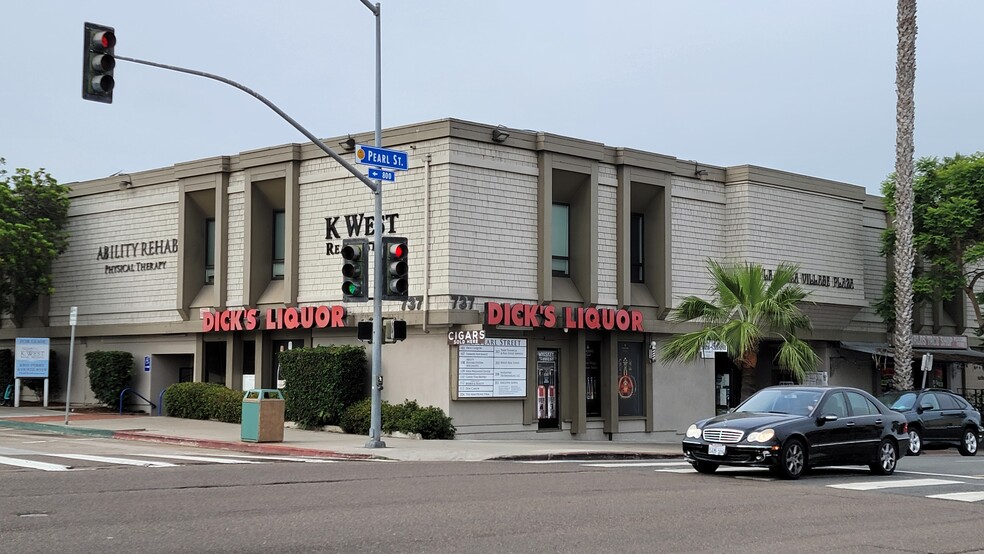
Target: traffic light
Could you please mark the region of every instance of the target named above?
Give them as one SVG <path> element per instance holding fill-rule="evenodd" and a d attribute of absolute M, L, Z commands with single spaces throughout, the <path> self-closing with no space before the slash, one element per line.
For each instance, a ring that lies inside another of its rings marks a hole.
<path fill-rule="evenodd" d="M 342 270 L 343 281 L 342 288 L 344 302 L 367 302 L 367 290 L 366 281 L 368 274 L 368 239 L 344 239 L 341 254 L 343 259 Z"/>
<path fill-rule="evenodd" d="M 400 237 L 383 237 L 384 257 L 384 289 L 382 299 L 387 300 L 405 300 L 408 296 L 408 267 L 407 262 L 408 250 L 407 239 Z"/>
<path fill-rule="evenodd" d="M 112 95 L 115 84 L 113 73 L 116 62 L 114 52 L 116 41 L 115 33 L 113 28 L 87 22 L 84 25 L 84 40 L 82 94 L 83 99 L 106 103 L 112 103 Z"/>

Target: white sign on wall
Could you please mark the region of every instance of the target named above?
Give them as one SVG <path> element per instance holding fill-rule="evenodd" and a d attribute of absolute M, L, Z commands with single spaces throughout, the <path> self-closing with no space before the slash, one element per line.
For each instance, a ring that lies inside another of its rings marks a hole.
<path fill-rule="evenodd" d="M 42 378 L 47 379 L 49 375 L 49 362 L 50 338 L 17 338 L 15 344 L 15 378 Z"/>
<path fill-rule="evenodd" d="M 526 396 L 527 358 L 527 339 L 490 338 L 486 336 L 484 344 L 463 344 L 458 347 L 458 398 L 522 398 Z"/>

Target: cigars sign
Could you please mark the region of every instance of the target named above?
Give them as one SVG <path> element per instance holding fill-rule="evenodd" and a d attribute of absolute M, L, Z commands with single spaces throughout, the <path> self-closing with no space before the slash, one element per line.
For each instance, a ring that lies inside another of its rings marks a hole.
<path fill-rule="evenodd" d="M 643 332 L 643 316 L 640 311 L 623 309 L 570 307 L 559 308 L 551 305 L 525 304 L 502 304 L 488 301 L 485 305 L 485 324 L 507 327 L 518 327 L 631 331 Z"/>
<path fill-rule="evenodd" d="M 272 308 L 262 311 L 255 308 L 249 308 L 234 310 L 206 311 L 201 314 L 203 332 L 216 332 L 295 329 L 304 329 L 345 327 L 345 309 L 341 306 L 307 306 L 305 307 Z"/>

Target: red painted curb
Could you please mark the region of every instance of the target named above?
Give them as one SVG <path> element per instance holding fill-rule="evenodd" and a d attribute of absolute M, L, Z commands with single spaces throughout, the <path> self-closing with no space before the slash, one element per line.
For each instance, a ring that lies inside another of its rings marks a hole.
<path fill-rule="evenodd" d="M 387 458 L 368 454 L 357 454 L 268 443 L 242 443 L 209 439 L 195 439 L 128 431 L 115 431 L 112 438 L 122 440 L 132 440 L 227 450 L 265 454 L 326 457 L 351 460 L 379 460 Z"/>

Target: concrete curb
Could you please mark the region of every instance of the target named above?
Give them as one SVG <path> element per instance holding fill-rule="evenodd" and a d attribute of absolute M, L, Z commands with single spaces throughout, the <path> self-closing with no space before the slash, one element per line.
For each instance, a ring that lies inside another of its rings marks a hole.
<path fill-rule="evenodd" d="M 584 451 L 580 452 L 570 452 L 527 455 L 506 455 L 489 458 L 496 461 L 548 461 L 555 460 L 559 461 L 570 460 L 655 460 L 678 459 L 683 458 L 683 454 L 671 454 L 636 452 L 613 452 Z"/>
<path fill-rule="evenodd" d="M 111 430 L 96 429 L 79 427 L 77 428 L 68 426 L 30 422 L 24 422 L 13 420 L 0 420 L 0 427 L 28 430 L 45 431 L 70 435 L 76 435 L 95 436 L 107 438 L 112 438 L 115 432 Z"/>
<path fill-rule="evenodd" d="M 384 460 L 388 458 L 367 454 L 346 453 L 328 450 L 298 447 L 283 444 L 239 442 L 208 439 L 192 439 L 192 438 L 150 434 L 137 431 L 118 431 L 112 434 L 112 438 L 120 440 L 129 440 L 198 447 L 263 454 L 328 457 L 339 459 L 354 460 Z"/>

